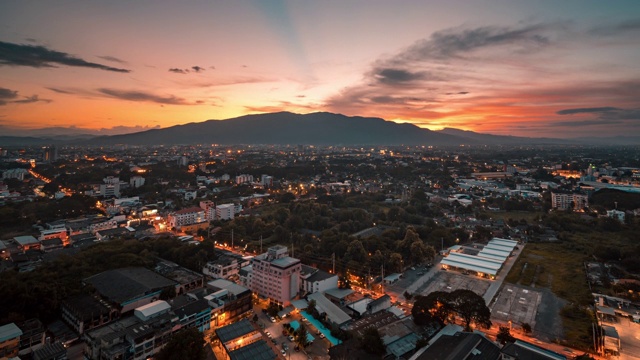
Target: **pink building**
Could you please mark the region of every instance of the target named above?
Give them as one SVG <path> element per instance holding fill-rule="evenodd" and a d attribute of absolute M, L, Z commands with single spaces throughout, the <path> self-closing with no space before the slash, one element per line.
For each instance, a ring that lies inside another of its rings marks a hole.
<path fill-rule="evenodd" d="M 288 256 L 288 250 L 286 246 L 278 245 L 269 248 L 267 253 L 261 254 L 253 258 L 252 263 L 253 272 L 251 283 L 251 290 L 259 295 L 270 299 L 271 301 L 283 306 L 288 306 L 298 293 L 299 287 L 301 264 L 300 260 Z"/>

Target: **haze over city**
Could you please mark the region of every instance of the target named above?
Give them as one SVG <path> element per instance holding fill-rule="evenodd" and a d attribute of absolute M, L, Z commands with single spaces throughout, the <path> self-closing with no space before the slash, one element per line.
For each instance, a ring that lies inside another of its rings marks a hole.
<path fill-rule="evenodd" d="M 604 2 L 596 1 L 487 1 L 373 2 L 369 1 L 327 2 L 244 1 L 240 2 L 101 1 L 5 2 L 0 7 L 0 130 L 6 134 L 18 134 L 27 129 L 61 127 L 103 134 L 122 133 L 256 113 L 286 111 L 301 113 L 328 111 L 353 116 L 369 116 L 410 123 L 434 130 L 450 127 L 485 133 L 536 137 L 617 136 L 638 132 L 640 81 L 640 3 L 633 1 Z"/>

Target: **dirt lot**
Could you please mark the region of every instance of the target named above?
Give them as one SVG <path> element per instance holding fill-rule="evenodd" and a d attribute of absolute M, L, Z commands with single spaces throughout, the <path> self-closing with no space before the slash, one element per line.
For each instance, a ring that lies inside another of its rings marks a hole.
<path fill-rule="evenodd" d="M 514 325 L 520 325 L 527 322 L 533 328 L 535 327 L 537 310 L 542 298 L 542 293 L 534 290 L 527 289 L 510 284 L 505 284 L 492 307 L 492 317 L 505 322 L 511 320 Z"/>
<path fill-rule="evenodd" d="M 482 297 L 491 284 L 490 280 L 480 278 L 474 275 L 465 275 L 452 271 L 438 271 L 435 275 L 427 284 L 419 289 L 419 294 L 426 295 L 434 291 L 443 291 L 450 292 L 459 289 L 470 289 Z"/>

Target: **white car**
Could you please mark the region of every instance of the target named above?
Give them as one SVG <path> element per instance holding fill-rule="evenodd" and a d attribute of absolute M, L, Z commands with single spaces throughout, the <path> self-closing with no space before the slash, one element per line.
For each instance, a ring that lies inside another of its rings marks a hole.
<path fill-rule="evenodd" d="M 275 323 L 276 321 L 274 317 L 270 317 L 270 319 L 271 323 Z"/>
<path fill-rule="evenodd" d="M 325 337 L 325 335 L 321 333 L 320 333 L 319 337 L 322 339 L 326 338 Z"/>
<path fill-rule="evenodd" d="M 291 335 L 288 336 L 289 341 L 294 342 L 294 337 Z"/>
<path fill-rule="evenodd" d="M 284 349 L 281 349 L 281 352 L 283 356 L 286 356 L 286 353 Z"/>

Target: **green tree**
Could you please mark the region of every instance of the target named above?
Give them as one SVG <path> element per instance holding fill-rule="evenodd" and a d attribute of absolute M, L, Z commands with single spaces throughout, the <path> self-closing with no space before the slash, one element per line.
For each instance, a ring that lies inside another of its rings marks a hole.
<path fill-rule="evenodd" d="M 391 272 L 401 272 L 402 270 L 403 265 L 402 255 L 398 253 L 391 253 L 389 257 L 389 261 L 386 268 L 388 269 L 384 270 L 390 273 Z"/>
<path fill-rule="evenodd" d="M 485 328 L 489 328 L 491 325 L 490 317 L 491 313 L 484 300 L 481 296 L 470 290 L 464 289 L 459 289 L 450 293 L 450 305 L 454 310 L 464 321 L 466 331 L 471 331 L 470 322 L 475 322 L 476 324 Z"/>
<path fill-rule="evenodd" d="M 358 262 L 362 265 L 367 259 L 367 253 L 361 241 L 359 240 L 353 240 L 349 245 L 347 249 L 347 253 L 345 255 L 345 259 L 348 261 L 352 260 Z"/>
<path fill-rule="evenodd" d="M 377 329 L 374 327 L 369 327 L 364 330 L 363 335 L 361 339 L 361 348 L 366 352 L 370 354 L 379 355 L 385 355 L 386 351 L 384 344 Z"/>
<path fill-rule="evenodd" d="M 161 360 L 183 359 L 202 360 L 206 359 L 206 353 L 204 349 L 205 343 L 203 336 L 196 328 L 190 328 L 178 332 L 173 335 L 170 340 L 160 352 L 156 355 L 156 359 Z"/>
<path fill-rule="evenodd" d="M 309 343 L 307 338 L 308 332 L 304 325 L 305 324 L 300 324 L 300 326 L 295 332 L 294 338 L 296 343 L 302 348 L 306 347 Z"/>
<path fill-rule="evenodd" d="M 532 328 L 530 324 L 528 323 L 523 323 L 522 326 L 523 331 L 528 334 L 532 332 Z"/>
<path fill-rule="evenodd" d="M 509 342 L 511 342 L 515 341 L 515 338 L 511 335 L 510 330 L 508 327 L 504 327 L 500 326 L 496 338 L 497 342 L 498 341 L 503 345 Z"/>
<path fill-rule="evenodd" d="M 424 296 L 416 296 L 414 304 L 412 308 L 412 315 L 415 324 L 423 326 L 435 322 L 442 324 L 446 323 L 452 312 L 449 303 L 449 293 L 440 291 L 436 291 Z"/>

